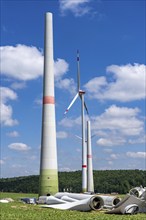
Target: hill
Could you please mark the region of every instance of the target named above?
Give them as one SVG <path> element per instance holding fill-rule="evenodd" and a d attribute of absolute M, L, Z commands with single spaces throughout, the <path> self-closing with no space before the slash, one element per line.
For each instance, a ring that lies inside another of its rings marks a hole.
<path fill-rule="evenodd" d="M 146 186 L 146 171 L 142 170 L 109 170 L 97 171 L 98 170 L 94 171 L 94 184 L 95 192 L 98 193 L 110 193 L 115 192 L 120 194 L 124 194 L 128 192 L 131 188 L 142 185 L 142 186 Z M 32 175 L 30 176 L 25 176 L 10 178 L 1 178 L 0 181 L 0 191 L 3 192 L 12 192 L 33 193 L 38 193 L 39 180 L 39 176 L 37 175 Z M 81 192 L 81 171 L 76 171 L 72 172 L 59 172 L 59 191 L 80 192 Z"/>

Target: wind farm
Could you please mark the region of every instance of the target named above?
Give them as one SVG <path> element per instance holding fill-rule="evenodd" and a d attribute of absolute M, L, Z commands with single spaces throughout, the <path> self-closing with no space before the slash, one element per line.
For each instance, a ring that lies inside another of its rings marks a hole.
<path fill-rule="evenodd" d="M 128 218 L 120 215 L 127 215 L 132 220 L 132 214 L 137 214 L 137 220 L 142 218 L 146 212 L 146 199 L 145 160 L 146 156 L 145 147 L 145 70 L 144 43 L 145 39 L 144 29 L 145 25 L 143 1 L 126 2 L 116 1 L 109 4 L 105 1 L 74 1 L 70 0 L 46 1 L 18 1 L 6 1 L 2 2 L 2 27 L 1 34 L 2 38 L 1 55 L 1 99 L 0 103 L 1 113 L 1 155 L 0 204 L 2 208 L 1 219 L 8 219 L 90 219 L 95 218 L 106 219 Z"/>

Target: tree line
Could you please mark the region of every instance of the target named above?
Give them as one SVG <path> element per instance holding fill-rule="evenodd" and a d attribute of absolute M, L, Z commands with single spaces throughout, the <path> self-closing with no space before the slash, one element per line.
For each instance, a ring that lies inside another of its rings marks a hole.
<path fill-rule="evenodd" d="M 131 188 L 142 185 L 144 187 L 146 187 L 146 171 L 142 170 L 95 170 L 93 171 L 94 181 L 94 188 L 96 193 L 116 193 L 123 194 L 128 193 Z M 3 192 L 11 192 L 34 193 L 38 193 L 39 181 L 39 176 L 37 175 L 32 175 L 30 176 L 25 176 L 10 178 L 1 178 L 0 181 L 0 191 Z M 82 175 L 81 171 L 76 171 L 72 172 L 60 172 L 58 173 L 59 183 L 59 191 L 61 192 L 65 191 L 78 193 L 81 192 L 81 182 L 82 180 L 81 175 Z"/>

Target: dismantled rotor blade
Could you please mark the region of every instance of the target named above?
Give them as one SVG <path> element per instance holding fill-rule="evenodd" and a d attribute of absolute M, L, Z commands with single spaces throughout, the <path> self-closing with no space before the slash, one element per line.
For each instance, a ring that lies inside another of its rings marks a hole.
<path fill-rule="evenodd" d="M 77 76 L 78 88 L 78 92 L 80 89 L 80 70 L 79 57 L 79 50 L 77 50 Z"/>
<path fill-rule="evenodd" d="M 90 197 L 92 198 L 88 198 L 81 200 L 80 200 L 73 202 L 69 202 L 65 204 L 49 205 L 43 205 L 40 207 L 47 208 L 51 208 L 63 210 L 69 210 L 84 211 L 98 210 L 101 205 L 100 206 L 100 201 L 98 202 L 99 201 L 95 201 L 97 200 L 95 196 L 95 198 L 93 197 L 94 198 Z M 96 204 L 98 205 L 95 205 Z"/>
<path fill-rule="evenodd" d="M 64 113 L 65 115 L 67 113 L 73 104 L 76 100 L 78 97 L 79 95 L 78 92 L 68 107 Z"/>

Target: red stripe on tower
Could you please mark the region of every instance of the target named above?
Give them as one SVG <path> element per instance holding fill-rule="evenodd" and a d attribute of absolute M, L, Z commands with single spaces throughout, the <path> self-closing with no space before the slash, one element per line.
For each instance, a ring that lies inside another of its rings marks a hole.
<path fill-rule="evenodd" d="M 55 100 L 53 96 L 44 96 L 43 99 L 43 104 L 55 104 Z"/>
<path fill-rule="evenodd" d="M 87 168 L 87 165 L 82 165 L 82 168 Z"/>

